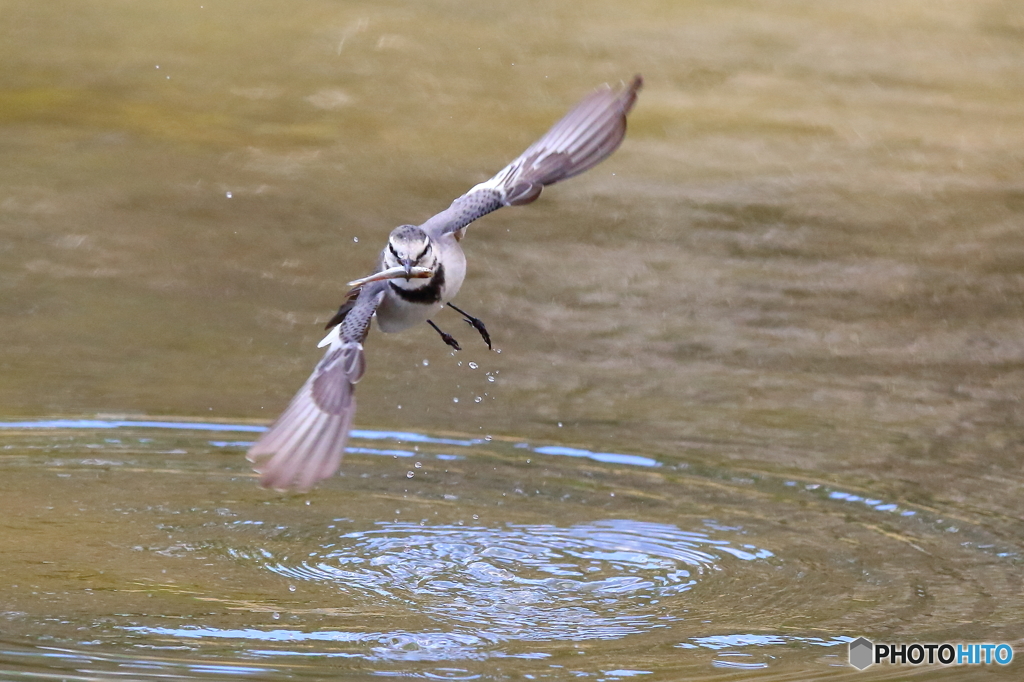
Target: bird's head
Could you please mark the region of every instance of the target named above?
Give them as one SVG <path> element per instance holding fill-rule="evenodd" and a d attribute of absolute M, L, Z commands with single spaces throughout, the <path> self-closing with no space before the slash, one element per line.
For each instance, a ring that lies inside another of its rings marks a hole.
<path fill-rule="evenodd" d="M 387 268 L 402 267 L 408 274 L 415 267 L 433 270 L 437 262 L 437 255 L 431 241 L 424 231 L 414 225 L 403 225 L 396 228 L 391 232 L 387 246 L 383 253 L 384 263 Z"/>

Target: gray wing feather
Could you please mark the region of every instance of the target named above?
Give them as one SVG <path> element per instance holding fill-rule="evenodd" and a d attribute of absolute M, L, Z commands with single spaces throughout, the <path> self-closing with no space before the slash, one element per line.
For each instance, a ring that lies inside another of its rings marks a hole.
<path fill-rule="evenodd" d="M 332 333 L 330 346 L 311 375 L 279 418 L 250 449 L 247 456 L 261 475 L 261 486 L 282 490 L 307 491 L 319 481 L 332 476 L 339 468 L 356 409 L 354 386 L 363 376 L 366 366 L 362 343 L 368 333 L 370 321 L 385 293 L 386 282 L 374 282 L 363 287 L 343 320 Z"/>
<path fill-rule="evenodd" d="M 628 85 L 617 91 L 606 85 L 590 94 L 559 121 L 542 137 L 491 179 L 478 185 L 454 201 L 449 208 L 426 221 L 421 227 L 431 236 L 458 231 L 479 218 L 503 206 L 516 206 L 530 203 L 538 198 L 543 187 L 573 177 L 595 166 L 616 150 L 624 138 L 626 130 L 626 117 L 634 105 L 643 82 L 639 75 Z"/>

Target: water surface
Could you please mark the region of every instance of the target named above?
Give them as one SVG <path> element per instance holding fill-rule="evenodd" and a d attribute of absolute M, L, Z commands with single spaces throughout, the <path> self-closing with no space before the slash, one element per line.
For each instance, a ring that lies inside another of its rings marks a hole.
<path fill-rule="evenodd" d="M 1020 563 L 1018 549 L 984 527 L 936 517 L 932 511 L 831 486 L 758 472 L 703 468 L 576 449 L 571 456 L 549 453 L 562 448 L 501 439 L 443 438 L 411 433 L 359 431 L 344 474 L 308 497 L 258 492 L 240 456 L 256 428 L 243 424 L 66 420 L 4 423 L 8 580 L 3 591 L 5 627 L 0 659 L 12 673 L 47 670 L 58 676 L 91 670 L 110 675 L 197 677 L 355 675 L 376 672 L 461 678 L 505 674 L 557 679 L 565 674 L 602 678 L 614 670 L 704 677 L 722 668 L 815 676 L 844 665 L 849 631 L 924 631 L 941 640 L 969 636 L 962 623 L 937 621 L 935 612 L 974 614 L 973 636 L 993 637 L 992 623 L 1013 618 L 1021 604 L 1013 569 Z M 81 535 L 73 543 L 63 539 L 72 527 Z"/>
<path fill-rule="evenodd" d="M 1014 0 L 829 3 L 803 2 L 383 3 L 351 2 L 39 3 L 10 0 L 0 4 L 0 440 L 0 539 L 6 572 L 0 600 L 0 671 L 53 678 L 413 676 L 641 679 L 844 676 L 847 637 L 897 641 L 1006 641 L 1021 646 L 1024 328 L 1024 16 Z M 343 475 L 305 497 L 280 497 L 257 489 L 242 458 L 246 443 L 281 410 L 317 359 L 316 343 L 351 279 L 367 272 L 391 226 L 421 221 L 503 165 L 592 87 L 639 73 L 647 80 L 624 146 L 605 165 L 547 192 L 534 206 L 500 211 L 475 224 L 465 242 L 471 270 L 457 304 L 485 319 L 501 353 L 489 352 L 454 315 L 437 319 L 466 349 L 453 356 L 429 328 L 370 337 L 356 433 Z M 874 667 L 858 678 L 948 675 L 950 671 Z M 992 671 L 960 668 L 959 679 Z"/>

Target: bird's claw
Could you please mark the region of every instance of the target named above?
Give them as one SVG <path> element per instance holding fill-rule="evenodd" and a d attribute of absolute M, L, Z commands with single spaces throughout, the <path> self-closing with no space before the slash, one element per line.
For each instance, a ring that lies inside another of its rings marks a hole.
<path fill-rule="evenodd" d="M 465 322 L 477 330 L 486 344 L 489 350 L 492 350 L 492 344 L 490 336 L 484 324 L 480 319 L 473 317 L 466 317 Z"/>
<path fill-rule="evenodd" d="M 451 347 L 456 351 L 460 351 L 461 347 L 457 340 L 449 334 L 445 332 L 440 332 L 441 337 L 444 343 Z"/>

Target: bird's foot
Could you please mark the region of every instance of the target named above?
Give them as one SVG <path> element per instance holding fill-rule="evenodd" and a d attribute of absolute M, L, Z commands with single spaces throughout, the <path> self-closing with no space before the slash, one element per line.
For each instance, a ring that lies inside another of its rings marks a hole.
<path fill-rule="evenodd" d="M 440 335 L 444 343 L 451 347 L 456 351 L 460 351 L 461 347 L 457 340 L 449 334 L 442 331 L 441 330 Z"/>
<path fill-rule="evenodd" d="M 483 322 L 478 318 L 472 317 L 468 317 L 464 320 L 477 330 L 487 345 L 488 349 L 492 349 L 492 343 L 488 332 Z"/>
<path fill-rule="evenodd" d="M 492 342 L 488 331 L 482 320 L 471 315 L 449 302 L 447 305 L 462 315 L 467 324 L 468 324 L 478 331 L 484 341 L 489 349 L 492 349 Z"/>
<path fill-rule="evenodd" d="M 449 334 L 443 331 L 434 323 L 430 320 L 427 320 L 428 324 L 440 335 L 444 343 L 451 347 L 456 351 L 460 351 L 461 347 L 455 338 Z"/>

